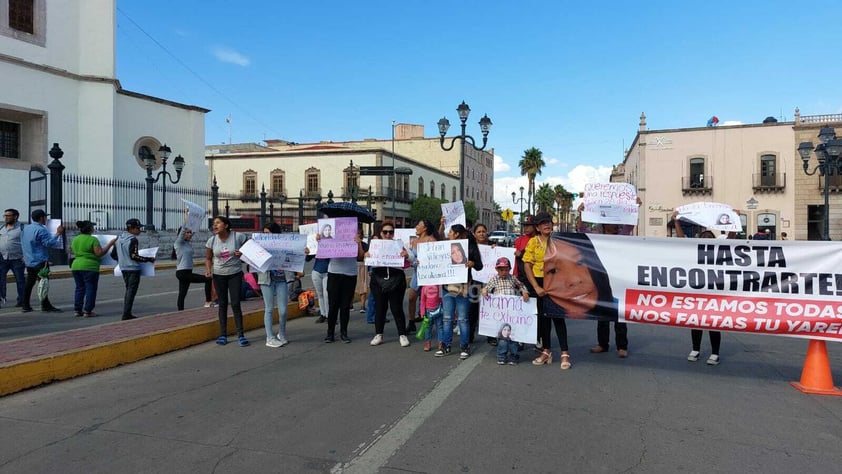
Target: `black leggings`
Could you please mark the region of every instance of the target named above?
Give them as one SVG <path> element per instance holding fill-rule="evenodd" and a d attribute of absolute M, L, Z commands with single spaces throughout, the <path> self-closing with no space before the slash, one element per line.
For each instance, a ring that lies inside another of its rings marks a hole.
<path fill-rule="evenodd" d="M 708 331 L 711 345 L 711 353 L 718 356 L 721 343 L 721 332 L 717 331 Z M 700 351 L 702 338 L 703 334 L 703 330 L 697 329 L 691 329 L 691 336 L 693 351 Z"/>
<path fill-rule="evenodd" d="M 211 289 L 212 279 L 200 274 L 192 273 L 192 269 L 176 270 L 176 277 L 179 282 L 179 289 L 177 303 L 177 307 L 179 311 L 184 310 L 184 301 L 190 285 L 192 283 L 204 283 L 205 301 L 210 303 L 211 299 Z"/>
<path fill-rule="evenodd" d="M 218 310 L 218 314 L 221 336 L 227 336 L 227 313 L 229 301 L 233 312 L 238 337 L 244 336 L 243 323 L 243 317 L 240 302 L 240 295 L 243 278 L 243 273 L 239 272 L 232 275 L 213 275 L 213 283 L 217 291 L 218 301 L 219 305 Z"/>
<path fill-rule="evenodd" d="M 537 336 L 542 345 L 543 350 L 551 351 L 551 325 L 554 325 L 557 337 L 559 341 L 560 350 L 563 352 L 569 351 L 566 321 L 564 318 L 552 318 L 544 316 L 544 311 L 543 298 L 537 298 L 538 324 L 538 332 Z M 535 279 L 540 286 L 543 287 L 543 276 Z"/>
<path fill-rule="evenodd" d="M 405 276 L 401 271 L 400 276 L 392 275 L 391 278 L 399 278 L 398 287 L 388 292 L 383 292 L 377 282 L 373 278 L 370 290 L 374 296 L 375 308 L 375 334 L 383 334 L 385 327 L 386 313 L 390 307 L 396 326 L 399 336 L 406 336 L 406 327 L 405 314 L 403 308 L 403 302 L 406 289 Z"/>
<path fill-rule="evenodd" d="M 327 279 L 327 287 L 329 303 L 328 306 L 328 319 L 327 336 L 334 336 L 338 316 L 341 334 L 347 334 L 347 332 L 350 316 L 350 310 L 353 300 L 357 277 L 356 275 L 348 275 L 333 273 L 328 273 Z"/>

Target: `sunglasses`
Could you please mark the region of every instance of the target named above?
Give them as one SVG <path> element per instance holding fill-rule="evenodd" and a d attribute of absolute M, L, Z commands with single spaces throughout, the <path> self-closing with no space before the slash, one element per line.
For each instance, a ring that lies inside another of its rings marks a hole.
<path fill-rule="evenodd" d="M 394 234 L 394 230 L 382 230 L 381 233 L 383 234 L 392 235 Z"/>

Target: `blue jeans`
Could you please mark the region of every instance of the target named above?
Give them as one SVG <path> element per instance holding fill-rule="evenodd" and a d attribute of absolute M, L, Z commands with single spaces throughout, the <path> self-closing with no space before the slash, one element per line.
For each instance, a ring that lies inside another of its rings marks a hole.
<path fill-rule="evenodd" d="M 374 325 L 375 319 L 375 303 L 373 291 L 369 291 L 367 296 L 366 305 L 366 322 Z"/>
<path fill-rule="evenodd" d="M 439 330 L 439 340 L 444 346 L 448 347 L 451 345 L 453 337 L 453 330 L 452 321 L 454 316 L 457 316 L 460 332 L 460 348 L 464 348 L 468 347 L 470 338 L 468 315 L 470 302 L 468 297 L 459 296 L 443 290 L 442 302 L 443 312 L 442 324 Z"/>
<path fill-rule="evenodd" d="M 10 269 L 15 277 L 15 279 L 17 294 L 16 304 L 22 304 L 25 290 L 25 265 L 23 259 L 16 259 L 8 260 L 0 257 L 0 299 L 6 300 L 7 296 L 6 285 L 6 275 Z"/>
<path fill-rule="evenodd" d="M 286 281 L 273 281 L 268 284 L 261 284 L 260 286 L 265 307 L 264 314 L 264 324 L 267 341 L 273 339 L 275 335 L 273 331 L 273 318 L 274 308 L 277 307 L 279 316 L 279 330 L 276 338 L 281 341 L 286 341 L 286 332 L 287 310 L 289 302 L 288 291 L 288 287 Z"/>
<path fill-rule="evenodd" d="M 95 306 L 100 273 L 96 271 L 73 270 L 72 273 L 75 283 L 74 306 L 74 311 L 88 313 L 92 312 Z"/>
<path fill-rule="evenodd" d="M 508 362 L 511 361 L 517 361 L 519 357 L 518 354 L 518 343 L 509 339 L 497 338 L 497 357 L 498 361 Z"/>

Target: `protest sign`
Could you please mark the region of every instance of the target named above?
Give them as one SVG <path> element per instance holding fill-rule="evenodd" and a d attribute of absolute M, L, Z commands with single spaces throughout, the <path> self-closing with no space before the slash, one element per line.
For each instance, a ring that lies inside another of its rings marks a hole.
<path fill-rule="evenodd" d="M 525 303 L 521 296 L 496 295 L 488 295 L 481 298 L 478 327 L 478 333 L 485 336 L 498 337 L 501 329 L 505 324 L 511 328 L 511 339 L 518 342 L 533 344 L 537 342 L 537 299 L 531 298 Z"/>
<path fill-rule="evenodd" d="M 445 237 L 451 226 L 455 224 L 460 224 L 466 227 L 466 217 L 463 202 L 462 200 L 453 202 L 441 204 L 442 213 L 445 218 L 445 223 L 444 227 Z"/>
<path fill-rule="evenodd" d="M 687 328 L 781 335 L 842 341 L 842 305 L 838 302 L 842 289 L 842 245 L 836 242 L 790 241 L 755 241 L 708 239 L 648 238 L 576 234 L 555 234 L 545 256 L 544 288 L 548 294 L 543 301 L 547 314 L 566 317 L 610 320 L 619 317 L 621 321 Z"/>
<path fill-rule="evenodd" d="M 374 239 L 370 242 L 368 255 L 365 259 L 365 265 L 375 267 L 388 267 L 403 268 L 404 262 L 404 257 L 400 255 L 403 250 L 403 243 L 399 240 Z"/>
<path fill-rule="evenodd" d="M 416 271 L 419 286 L 453 283 L 467 283 L 467 268 L 464 264 L 467 260 L 468 239 L 461 240 L 428 242 L 418 244 L 418 263 Z M 454 264 L 457 260 L 464 257 L 459 263 Z"/>
<path fill-rule="evenodd" d="M 139 264 L 141 276 L 155 276 L 155 267 L 153 262 L 143 262 Z M 158 247 L 151 247 L 153 248 L 141 249 L 138 250 L 138 254 L 143 257 L 152 258 L 156 257 L 158 249 Z M 113 273 L 116 278 L 122 276 L 122 270 L 118 263 L 114 268 Z"/>
<path fill-rule="evenodd" d="M 742 225 L 738 214 L 729 205 L 712 202 L 697 202 L 677 207 L 678 214 L 677 219 L 683 221 L 687 221 L 712 230 L 733 231 L 738 232 L 742 231 Z"/>
<path fill-rule="evenodd" d="M 415 228 L 395 228 L 395 234 L 394 239 L 402 241 L 404 247 L 408 250 L 412 249 L 412 245 L 417 238 L 416 232 Z"/>
<path fill-rule="evenodd" d="M 56 235 L 58 228 L 62 223 L 60 219 L 49 219 L 46 223 L 46 227 L 50 235 L 52 236 Z M 58 236 L 54 244 L 49 247 L 51 248 L 60 249 L 64 249 L 64 234 Z"/>
<path fill-rule="evenodd" d="M 481 244 L 478 246 L 482 257 L 483 269 L 479 271 L 473 270 L 473 280 L 485 283 L 492 277 L 497 275 L 495 263 L 499 257 L 507 257 L 512 268 L 515 264 L 515 249 L 512 247 L 492 246 Z"/>
<path fill-rule="evenodd" d="M 304 251 L 307 244 L 307 236 L 302 234 L 286 233 L 281 234 L 271 233 L 253 233 L 250 242 L 252 241 L 266 251 L 270 257 L 263 267 L 261 271 L 272 270 L 279 270 L 299 272 L 303 271 L 306 255 Z M 244 245 L 240 252 L 246 253 L 243 249 Z"/>
<path fill-rule="evenodd" d="M 318 219 L 318 226 L 320 238 L 318 248 L 316 255 L 320 258 L 356 257 L 358 252 L 358 245 L 355 239 L 357 235 L 357 217 L 344 217 L 342 218 Z"/>
<path fill-rule="evenodd" d="M 307 243 L 306 245 L 309 250 L 310 255 L 315 255 L 318 250 L 318 242 L 316 238 L 316 234 L 318 233 L 318 223 L 313 223 L 311 224 L 305 224 L 299 225 L 299 234 L 306 235 L 307 239 Z"/>
<path fill-rule="evenodd" d="M 93 235 L 99 242 L 100 247 L 104 249 L 109 243 L 118 236 L 112 235 Z M 104 254 L 100 259 L 100 265 L 113 266 L 117 265 L 117 261 L 111 257 L 111 252 L 109 251 Z"/>
<path fill-rule="evenodd" d="M 634 186 L 627 183 L 591 183 L 585 185 L 583 196 L 584 208 L 581 215 L 582 222 L 629 225 L 636 225 L 638 220 L 637 192 Z"/>
<path fill-rule="evenodd" d="M 195 232 L 195 231 L 204 230 L 206 225 L 207 210 L 204 207 L 182 198 L 182 201 L 187 209 L 187 213 L 185 227 Z"/>
<path fill-rule="evenodd" d="M 250 266 L 252 271 L 263 272 L 268 270 L 272 255 L 265 249 L 254 241 L 252 240 L 247 240 L 240 248 L 241 255 L 240 258 L 243 262 Z"/>

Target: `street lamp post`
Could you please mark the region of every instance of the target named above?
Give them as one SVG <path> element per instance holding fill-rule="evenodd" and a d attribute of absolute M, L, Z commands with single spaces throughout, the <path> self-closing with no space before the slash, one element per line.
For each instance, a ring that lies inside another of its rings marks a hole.
<path fill-rule="evenodd" d="M 471 135 L 466 135 L 466 122 L 471 110 L 463 100 L 462 103 L 456 109 L 460 119 L 461 125 L 461 134 L 452 138 L 450 145 L 445 148 L 445 136 L 450 126 L 449 120 L 445 117 L 438 121 L 438 127 L 440 135 L 440 146 L 445 151 L 451 151 L 457 139 L 460 139 L 459 165 L 460 181 L 460 199 L 464 201 L 465 198 L 464 185 L 466 177 L 465 172 L 465 144 L 467 140 L 475 150 L 480 151 L 484 150 L 487 144 L 487 137 L 492 125 L 491 119 L 485 114 L 478 122 L 482 133 L 482 147 L 477 147 L 474 139 Z"/>
<path fill-rule="evenodd" d="M 814 147 L 811 141 L 800 143 L 798 150 L 802 160 L 804 173 L 811 176 L 817 172 L 824 177 L 823 195 L 824 199 L 822 240 L 830 240 L 829 222 L 830 218 L 829 207 L 829 189 L 828 176 L 842 175 L 842 161 L 839 156 L 842 152 L 842 139 L 837 139 L 835 129 L 831 127 L 822 127 L 818 136 L 821 142 Z M 809 172 L 809 164 L 811 152 L 815 154 L 818 164 Z"/>
<path fill-rule="evenodd" d="M 520 193 L 520 197 L 516 199 L 516 193 L 512 191 L 512 196 L 514 204 L 520 204 L 519 220 L 521 229 L 522 232 L 523 215 L 522 213 L 523 207 L 523 203 L 526 201 L 523 197 L 524 187 L 521 186 L 519 189 Z"/>
<path fill-rule="evenodd" d="M 162 181 L 162 219 L 161 230 L 166 230 L 166 191 L 167 179 L 172 184 L 177 184 L 180 180 L 182 171 L 186 163 L 183 157 L 179 154 L 173 161 L 173 165 L 176 171 L 176 179 L 173 180 L 172 174 L 167 171 L 167 161 L 172 150 L 165 144 L 158 149 L 161 158 L 162 168 L 153 178 L 152 170 L 156 163 L 155 157 L 150 152 L 142 156 L 146 166 L 147 175 L 146 179 L 147 187 L 147 200 L 146 225 L 153 230 L 155 225 L 151 224 L 153 217 L 153 185 L 160 180 Z"/>

